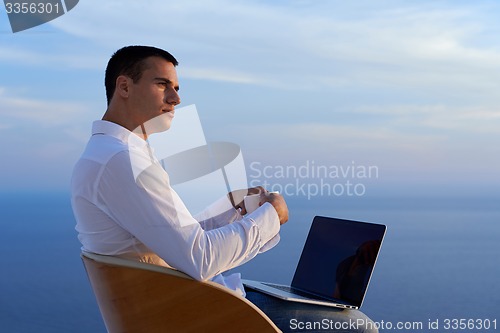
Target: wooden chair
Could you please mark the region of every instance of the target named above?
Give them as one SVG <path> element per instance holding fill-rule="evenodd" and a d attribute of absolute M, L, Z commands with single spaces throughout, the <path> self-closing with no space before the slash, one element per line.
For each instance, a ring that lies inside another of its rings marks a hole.
<path fill-rule="evenodd" d="M 252 333 L 281 332 L 264 313 L 249 301 L 237 293 L 211 281 L 199 282 L 178 271 L 165 267 L 138 262 L 116 257 L 82 252 L 82 259 L 108 332 L 136 332 L 147 333 L 162 332 L 247 332 Z"/>

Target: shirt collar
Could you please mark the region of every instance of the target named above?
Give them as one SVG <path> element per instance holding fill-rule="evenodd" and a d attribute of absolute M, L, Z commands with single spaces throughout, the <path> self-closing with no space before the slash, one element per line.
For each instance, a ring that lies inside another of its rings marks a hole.
<path fill-rule="evenodd" d="M 147 146 L 147 141 L 134 134 L 130 131 L 122 126 L 112 122 L 103 120 L 97 120 L 93 122 L 92 129 L 92 135 L 102 134 L 111 136 L 118 139 L 124 143 L 131 146 L 143 147 Z"/>

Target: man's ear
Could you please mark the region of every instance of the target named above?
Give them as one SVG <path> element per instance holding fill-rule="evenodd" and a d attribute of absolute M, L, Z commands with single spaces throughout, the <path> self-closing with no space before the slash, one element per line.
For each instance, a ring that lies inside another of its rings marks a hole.
<path fill-rule="evenodd" d="M 128 76 L 121 75 L 117 77 L 116 82 L 116 93 L 117 93 L 123 98 L 128 98 L 131 80 Z"/>

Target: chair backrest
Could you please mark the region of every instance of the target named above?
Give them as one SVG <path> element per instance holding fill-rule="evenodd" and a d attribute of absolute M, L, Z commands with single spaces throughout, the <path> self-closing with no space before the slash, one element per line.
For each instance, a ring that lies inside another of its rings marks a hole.
<path fill-rule="evenodd" d="M 165 267 L 138 262 L 111 256 L 105 256 L 83 252 L 82 259 L 108 332 L 149 332 L 248 332 L 281 332 L 264 313 L 249 301 L 237 293 L 211 281 L 199 282 L 178 271 Z"/>

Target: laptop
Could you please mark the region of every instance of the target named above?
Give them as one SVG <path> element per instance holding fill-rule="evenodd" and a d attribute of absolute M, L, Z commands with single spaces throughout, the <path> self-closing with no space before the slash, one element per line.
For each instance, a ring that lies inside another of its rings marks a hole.
<path fill-rule="evenodd" d="M 243 280 L 243 284 L 247 287 L 288 301 L 307 303 L 342 308 L 359 309 L 363 302 L 380 250 L 386 230 L 385 225 L 327 217 L 316 216 L 313 221 L 292 281 L 291 286 L 248 280 Z"/>

